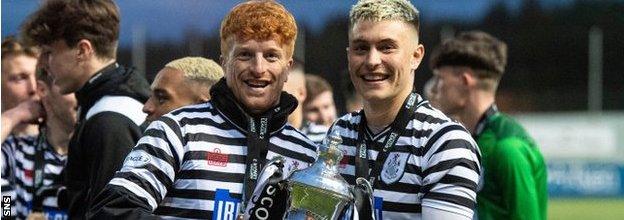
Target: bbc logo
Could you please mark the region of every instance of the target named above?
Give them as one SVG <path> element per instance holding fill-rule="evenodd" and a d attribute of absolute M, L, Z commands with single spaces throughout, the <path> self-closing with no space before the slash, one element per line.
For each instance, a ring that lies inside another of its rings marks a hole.
<path fill-rule="evenodd" d="M 11 216 L 11 197 L 9 196 L 3 196 L 2 199 L 2 215 L 3 217 L 7 217 Z"/>

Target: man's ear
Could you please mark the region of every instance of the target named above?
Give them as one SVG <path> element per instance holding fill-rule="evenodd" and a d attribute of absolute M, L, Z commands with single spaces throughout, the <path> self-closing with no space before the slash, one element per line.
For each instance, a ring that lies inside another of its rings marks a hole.
<path fill-rule="evenodd" d="M 422 44 L 418 44 L 413 53 L 413 55 L 411 61 L 411 68 L 412 70 L 416 70 L 422 61 L 423 58 L 425 54 L 425 50 L 423 45 Z"/>
<path fill-rule="evenodd" d="M 285 81 L 283 82 L 287 82 L 288 81 L 288 77 L 290 73 L 291 69 L 292 71 L 292 66 L 294 62 L 293 58 L 291 57 L 288 62 L 287 65 L 287 70 L 285 74 L 286 74 Z"/>
<path fill-rule="evenodd" d="M 477 85 L 478 82 L 476 77 L 472 69 L 468 68 L 463 68 L 461 72 L 462 83 L 467 86 L 469 87 L 473 87 Z"/>
<path fill-rule="evenodd" d="M 89 59 L 95 55 L 95 49 L 94 47 L 89 40 L 85 39 L 81 39 L 77 44 L 77 46 L 76 46 L 78 50 L 77 57 L 78 61 L 85 61 Z"/>

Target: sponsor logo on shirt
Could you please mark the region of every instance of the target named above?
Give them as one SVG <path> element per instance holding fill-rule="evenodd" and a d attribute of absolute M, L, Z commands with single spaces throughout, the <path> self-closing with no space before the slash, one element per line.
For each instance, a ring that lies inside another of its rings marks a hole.
<path fill-rule="evenodd" d="M 378 220 L 383 220 L 383 214 L 382 216 L 383 208 L 383 198 L 381 197 L 374 197 L 374 199 L 373 203 L 375 219 Z"/>
<path fill-rule="evenodd" d="M 381 178 L 384 183 L 389 184 L 393 183 L 399 180 L 403 176 L 404 170 L 407 160 L 408 154 L 399 152 L 392 152 L 388 157 L 385 162 L 381 174 Z"/>
<path fill-rule="evenodd" d="M 208 165 L 224 167 L 228 165 L 227 164 L 229 160 L 229 155 L 227 154 L 223 154 L 219 148 L 216 148 L 212 151 L 214 152 L 209 152 L 207 153 L 207 157 Z"/>
<path fill-rule="evenodd" d="M 225 189 L 217 189 L 215 197 L 214 205 L 213 210 L 212 220 L 233 220 L 237 219 L 238 211 L 240 200 L 235 198 L 230 197 L 229 190 Z"/>
<path fill-rule="evenodd" d="M 138 167 L 142 167 L 148 164 L 149 164 L 152 159 L 151 155 L 141 150 L 133 150 L 125 159 L 124 164 L 125 166 Z"/>

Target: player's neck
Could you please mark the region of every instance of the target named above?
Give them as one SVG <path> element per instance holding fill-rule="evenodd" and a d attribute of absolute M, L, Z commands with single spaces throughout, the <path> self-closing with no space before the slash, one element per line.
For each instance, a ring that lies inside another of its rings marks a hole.
<path fill-rule="evenodd" d="M 470 96 L 468 103 L 464 109 L 461 113 L 457 115 L 459 120 L 466 128 L 473 135 L 479 121 L 483 115 L 492 104 L 494 104 L 495 99 L 494 98 L 494 94 L 490 94 L 485 92 L 476 92 Z"/>
<path fill-rule="evenodd" d="M 94 57 L 89 60 L 84 62 L 86 63 L 82 66 L 84 74 L 81 80 L 83 85 L 87 83 L 92 77 L 111 64 L 112 64 L 117 61 L 114 59 L 108 59 L 104 60 Z"/>
<path fill-rule="evenodd" d="M 367 124 L 369 129 L 375 134 L 380 132 L 394 121 L 405 100 L 409 94 L 409 92 L 407 93 L 398 95 L 396 97 L 384 100 L 375 100 L 377 101 L 365 100 L 363 102 L 363 109 L 366 115 Z"/>
<path fill-rule="evenodd" d="M 289 116 L 288 118 L 288 122 L 294 127 L 297 129 L 301 129 L 302 128 L 303 120 L 303 114 L 301 105 L 299 105 Z"/>

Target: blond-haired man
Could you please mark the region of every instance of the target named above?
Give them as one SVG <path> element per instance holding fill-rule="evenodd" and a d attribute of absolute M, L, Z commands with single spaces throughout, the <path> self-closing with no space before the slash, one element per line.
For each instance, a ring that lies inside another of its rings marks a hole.
<path fill-rule="evenodd" d="M 157 119 L 163 115 L 173 110 L 183 106 L 205 102 L 210 99 L 210 89 L 217 81 L 223 77 L 223 70 L 217 63 L 212 60 L 200 57 L 184 57 L 186 58 L 177 59 L 167 63 L 163 69 L 159 71 L 151 85 L 151 93 L 150 97 L 143 107 L 143 111 L 147 114 L 147 121 L 151 122 Z"/>
<path fill-rule="evenodd" d="M 419 26 L 418 10 L 406 0 L 361 0 L 353 6 L 350 13 L 349 45 L 347 50 L 349 74 L 357 92 L 363 97 L 363 110 L 342 116 L 332 127 L 332 132 L 339 132 L 345 142 L 340 146 L 346 154 L 338 169 L 349 183 L 354 184 L 357 177 L 369 178 L 373 186 L 374 208 L 377 219 L 471 219 L 475 205 L 476 193 L 480 170 L 478 150 L 474 141 L 464 127 L 451 120 L 439 111 L 432 108 L 414 89 L 415 70 L 420 64 L 424 55 L 424 46 L 418 42 Z"/>

